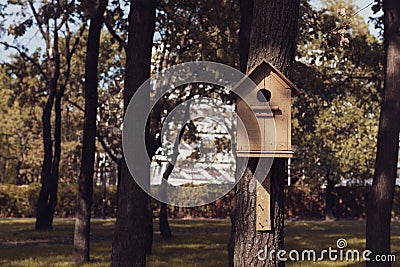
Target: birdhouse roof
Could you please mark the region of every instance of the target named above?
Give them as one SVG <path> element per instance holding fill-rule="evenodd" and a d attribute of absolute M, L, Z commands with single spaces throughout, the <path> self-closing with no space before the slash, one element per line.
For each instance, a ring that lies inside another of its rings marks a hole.
<path fill-rule="evenodd" d="M 295 84 L 291 81 L 290 81 L 288 77 L 287 77 L 272 64 L 266 60 L 264 59 L 256 64 L 248 73 L 248 76 L 252 76 L 250 75 L 255 72 L 259 69 L 263 67 L 263 65 L 266 65 L 271 68 L 276 75 L 281 79 L 292 89 L 299 91 L 299 90 Z"/>

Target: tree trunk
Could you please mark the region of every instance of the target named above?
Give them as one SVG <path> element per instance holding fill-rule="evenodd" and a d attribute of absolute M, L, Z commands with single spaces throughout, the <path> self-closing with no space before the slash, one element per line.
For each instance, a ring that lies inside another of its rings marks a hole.
<path fill-rule="evenodd" d="M 151 202 L 152 197 L 148 196 L 147 212 L 148 216 L 147 221 L 146 238 L 145 247 L 147 256 L 152 254 L 153 238 L 154 227 L 153 222 L 153 212 Z"/>
<path fill-rule="evenodd" d="M 243 175 L 237 185 L 236 194 L 236 204 L 232 229 L 232 238 L 234 252 L 232 264 L 236 266 L 283 266 L 285 262 L 279 262 L 276 256 L 272 259 L 258 260 L 258 251 L 266 249 L 267 255 L 272 250 L 283 249 L 284 235 L 283 229 L 284 225 L 284 202 L 285 159 L 275 158 L 270 171 L 271 185 L 271 204 L 272 230 L 263 232 L 256 231 L 255 192 L 249 189 L 250 183 L 253 178 L 253 173 L 259 161 L 257 158 L 250 158 L 246 167 L 244 158 L 237 158 L 238 170 L 244 169 Z M 296 36 L 299 4 L 298 0 L 293 1 L 289 0 L 272 1 L 254 0 L 253 5 L 252 20 L 249 45 L 241 44 L 241 50 L 249 46 L 248 60 L 246 66 L 248 70 L 264 59 L 272 63 L 285 75 L 290 76 L 296 45 Z M 241 34 L 245 35 L 249 25 L 243 25 L 246 19 L 242 17 Z M 246 51 L 241 51 L 241 60 L 245 59 Z M 245 42 L 245 38 L 241 38 L 241 43 Z M 245 11 L 240 11 L 243 17 Z M 265 170 L 265 178 L 267 175 L 267 170 Z"/>
<path fill-rule="evenodd" d="M 371 191 L 369 195 L 369 207 L 367 213 L 366 244 L 368 249 L 372 251 L 372 255 L 381 254 L 390 254 L 390 231 L 391 214 L 396 177 L 399 143 L 399 137 L 400 121 L 398 117 L 400 113 L 400 85 L 398 81 L 400 75 L 400 71 L 398 67 L 400 64 L 400 6 L 397 0 L 383 0 L 384 18 L 384 32 L 386 57 L 385 70 L 385 88 L 381 111 L 378 135 L 377 153 L 373 183 Z M 380 263 L 370 261 L 366 263 L 369 266 L 391 266 L 390 262 Z"/>
<path fill-rule="evenodd" d="M 105 219 L 106 219 L 107 215 L 106 213 L 107 203 L 106 205 L 107 192 L 106 179 L 104 175 L 105 168 L 105 164 L 104 163 L 101 167 L 100 171 L 100 175 L 101 179 L 100 179 L 102 183 L 103 194 L 102 199 L 102 218 Z"/>
<path fill-rule="evenodd" d="M 92 206 L 93 186 L 93 179 L 95 156 L 96 146 L 95 148 L 96 132 L 96 120 L 98 101 L 98 95 L 97 86 L 99 46 L 101 30 L 103 23 L 103 17 L 107 4 L 107 0 L 100 0 L 95 7 L 88 5 L 88 9 L 96 9 L 91 18 L 89 29 L 87 45 L 85 69 L 85 108 L 84 123 L 83 140 L 80 175 L 78 181 L 79 189 L 78 196 L 76 217 L 74 235 L 74 245 L 73 260 L 78 263 L 89 262 L 90 223 Z"/>
<path fill-rule="evenodd" d="M 161 202 L 160 203 L 159 225 L 161 235 L 163 239 L 167 240 L 171 238 L 172 234 L 168 221 L 167 203 Z M 168 179 L 174 168 L 174 165 L 170 162 L 169 161 L 166 170 L 163 174 L 163 177 L 161 187 L 161 191 L 163 195 L 164 196 L 161 196 L 166 198 L 167 190 L 167 183 Z"/>
<path fill-rule="evenodd" d="M 57 181 L 53 180 L 56 178 L 58 181 L 58 177 L 55 177 L 52 172 L 53 168 L 53 145 L 51 135 L 51 114 L 57 90 L 58 80 L 60 73 L 60 58 L 58 50 L 58 37 L 57 30 L 54 30 L 54 41 L 53 39 L 54 47 L 54 55 L 49 55 L 49 62 L 50 80 L 48 85 L 49 89 L 49 95 L 43 111 L 42 120 L 43 133 L 44 155 L 41 174 L 41 188 L 37 205 L 36 222 L 35 228 L 38 230 L 52 229 L 54 210 L 57 200 Z"/>
<path fill-rule="evenodd" d="M 5 157 L 3 157 L 4 160 L 2 168 L 2 174 L 1 183 L 4 184 L 5 180 L 6 171 L 7 167 L 7 158 Z"/>
<path fill-rule="evenodd" d="M 239 43 L 240 63 L 240 71 L 246 74 L 247 68 L 247 64 L 249 52 L 250 42 L 250 34 L 253 15 L 253 0 L 239 0 L 240 4 L 240 15 L 241 19 L 240 22 Z M 236 211 L 237 213 L 236 204 L 235 200 L 234 206 L 230 215 L 231 225 L 230 236 L 228 246 L 228 266 L 233 267 L 234 265 L 235 236 L 236 228 L 235 230 L 236 220 Z M 239 164 L 238 159 L 239 158 L 235 157 L 237 162 L 236 167 L 236 173 L 238 172 Z M 242 178 L 235 175 L 236 179 Z M 234 190 L 237 191 L 237 186 L 235 186 Z"/>
<path fill-rule="evenodd" d="M 326 176 L 327 182 L 326 190 L 325 203 L 325 220 L 330 221 L 336 220 L 335 219 L 335 217 L 333 215 L 332 205 L 333 203 L 333 195 L 332 195 L 334 187 L 334 183 L 330 178 L 330 172 L 328 171 Z"/>
<path fill-rule="evenodd" d="M 190 100 L 191 100 L 193 96 L 192 90 L 187 98 L 188 101 L 185 105 L 185 111 L 184 115 L 182 119 L 182 127 L 179 132 L 174 142 L 174 144 L 172 156 L 163 175 L 161 186 L 161 193 L 163 199 L 167 199 L 167 187 L 168 183 L 167 182 L 173 170 L 179 155 L 179 146 L 181 143 L 186 126 L 187 128 L 187 123 L 190 118 L 190 110 L 191 104 Z M 159 217 L 159 225 L 161 236 L 166 240 L 172 237 L 172 233 L 169 225 L 168 220 L 167 204 L 161 202 L 160 212 Z"/>
<path fill-rule="evenodd" d="M 148 243 L 149 229 L 150 222 L 149 221 L 148 196 L 140 187 L 132 177 L 127 167 L 125 159 L 122 159 L 121 179 L 118 185 L 119 190 L 118 195 L 118 206 L 116 226 L 112 254 L 112 266 L 146 266 L 146 252 Z M 156 4 L 155 0 L 131 0 L 130 11 L 128 21 L 128 35 L 126 71 L 125 81 L 124 100 L 125 109 L 134 94 L 143 82 L 145 82 L 150 76 L 151 52 L 152 48 L 155 23 L 155 8 Z M 143 172 L 149 177 L 149 164 L 143 162 Z M 143 98 L 143 102 L 149 101 Z"/>

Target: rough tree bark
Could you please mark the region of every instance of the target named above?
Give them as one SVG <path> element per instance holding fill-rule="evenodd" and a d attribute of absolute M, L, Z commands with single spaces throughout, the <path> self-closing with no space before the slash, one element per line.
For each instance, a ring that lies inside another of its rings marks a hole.
<path fill-rule="evenodd" d="M 84 123 L 82 151 L 80 173 L 78 182 L 79 188 L 78 194 L 74 236 L 74 240 L 73 261 L 78 263 L 89 262 L 90 225 L 93 188 L 93 179 L 95 156 L 96 124 L 96 120 L 98 101 L 98 95 L 97 86 L 99 46 L 101 30 L 103 25 L 103 15 L 106 9 L 107 4 L 107 0 L 100 0 L 96 2 L 86 1 L 85 3 L 90 18 L 90 22 L 87 45 L 85 69 L 85 83 L 84 87 L 85 97 L 85 106 Z"/>
<path fill-rule="evenodd" d="M 272 249 L 276 250 L 283 249 L 284 235 L 284 207 L 283 203 L 284 199 L 285 160 L 276 158 L 270 170 L 271 182 L 271 201 L 272 231 L 257 232 L 255 223 L 256 219 L 255 208 L 255 192 L 249 189 L 254 171 L 259 161 L 257 158 L 250 158 L 246 166 L 243 159 L 237 158 L 238 170 L 245 169 L 237 185 L 236 192 L 236 203 L 232 228 L 233 237 L 231 239 L 234 252 L 230 264 L 234 266 L 283 266 L 285 262 L 279 262 L 276 256 L 270 261 L 268 256 L 265 261 L 258 260 L 258 251 L 266 249 L 268 254 Z M 296 46 L 296 36 L 299 5 L 299 1 L 285 0 L 254 0 L 250 34 L 249 45 L 241 43 L 246 41 L 246 31 L 250 27 L 244 22 L 249 18 L 242 17 L 249 12 L 241 11 L 242 18 L 240 46 L 241 50 L 249 47 L 248 58 L 246 66 L 246 70 L 250 69 L 260 61 L 266 59 L 277 67 L 281 72 L 290 77 L 290 73 Z M 241 51 L 241 60 L 245 59 L 247 51 Z M 249 4 L 242 1 L 241 6 L 246 5 L 248 9 Z M 245 64 L 241 63 L 242 68 Z"/>
<path fill-rule="evenodd" d="M 112 266 L 146 266 L 146 250 L 148 249 L 149 221 L 148 196 L 133 179 L 128 169 L 125 159 L 122 161 L 121 178 L 119 185 L 117 219 L 112 254 Z M 156 0 L 131 0 L 128 27 L 128 42 L 126 50 L 127 54 L 125 83 L 124 98 L 124 104 L 126 108 L 132 97 L 142 83 L 146 81 L 150 76 L 151 52 L 152 48 L 155 23 L 155 12 Z M 151 166 L 140 166 L 144 168 L 148 168 Z"/>
<path fill-rule="evenodd" d="M 369 195 L 369 207 L 367 213 L 366 244 L 368 249 L 372 251 L 372 255 L 381 254 L 390 254 L 390 228 L 391 214 L 396 177 L 399 142 L 400 121 L 398 117 L 400 113 L 400 85 L 398 81 L 400 74 L 400 70 L 398 67 L 400 64 L 400 6 L 397 0 L 383 0 L 384 18 L 384 31 L 386 59 L 385 68 L 385 84 L 384 95 L 381 110 L 380 121 L 378 135 L 377 153 L 373 183 L 371 191 Z M 366 266 L 391 266 L 390 262 L 381 263 L 369 261 Z"/>

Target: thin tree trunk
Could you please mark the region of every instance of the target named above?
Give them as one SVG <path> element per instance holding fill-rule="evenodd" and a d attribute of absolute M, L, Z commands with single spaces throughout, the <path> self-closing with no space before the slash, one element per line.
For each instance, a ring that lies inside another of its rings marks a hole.
<path fill-rule="evenodd" d="M 280 262 L 277 258 L 262 260 L 258 260 L 258 252 L 267 248 L 267 253 L 274 249 L 276 251 L 283 249 L 284 235 L 284 202 L 285 159 L 275 158 L 270 171 L 271 183 L 271 203 L 272 231 L 256 231 L 255 218 L 255 191 L 250 190 L 251 181 L 256 167 L 260 160 L 256 158 L 250 158 L 246 167 L 244 158 L 237 158 L 238 170 L 244 170 L 243 175 L 237 185 L 236 194 L 236 203 L 232 228 L 234 253 L 232 262 L 234 266 L 283 266 L 285 262 Z M 264 59 L 272 63 L 285 75 L 290 76 L 296 45 L 296 36 L 299 4 L 299 0 L 267 0 L 253 0 L 253 15 L 250 34 L 250 40 L 248 58 L 246 66 L 248 70 Z M 241 51 L 241 59 L 246 58 L 246 51 Z M 245 20 L 241 23 L 241 31 L 246 29 L 247 25 L 243 25 Z M 241 44 L 241 49 L 246 49 L 247 44 Z M 246 42 L 245 38 L 241 38 L 240 42 Z M 266 167 L 262 163 L 260 167 Z M 265 169 L 265 177 L 268 171 Z"/>
<path fill-rule="evenodd" d="M 4 160 L 2 168 L 2 176 L 1 183 L 4 184 L 5 180 L 6 171 L 7 167 L 7 159 L 8 158 L 4 157 L 3 156 Z"/>
<path fill-rule="evenodd" d="M 112 254 L 112 266 L 146 266 L 146 251 L 148 251 L 149 225 L 151 225 L 149 221 L 148 195 L 140 187 L 132 177 L 127 167 L 125 159 L 122 159 L 121 179 L 118 185 L 118 204 L 117 219 Z M 151 52 L 152 48 L 155 23 L 155 12 L 156 0 L 131 0 L 130 11 L 128 21 L 128 34 L 127 55 L 124 98 L 125 110 L 131 99 L 141 84 L 147 80 L 150 76 Z M 143 165 L 140 166 L 143 170 L 144 175 L 148 176 L 150 183 L 149 166 L 143 159 Z M 143 105 L 149 100 L 143 99 Z"/>
<path fill-rule="evenodd" d="M 93 179 L 95 156 L 96 146 L 95 148 L 96 132 L 96 120 L 98 101 L 98 95 L 97 86 L 99 46 L 101 30 L 103 23 L 103 17 L 107 4 L 107 0 L 99 0 L 96 6 L 88 5 L 89 12 L 91 19 L 89 29 L 87 45 L 85 69 L 85 108 L 84 123 L 83 140 L 80 175 L 78 182 L 79 187 L 75 225 L 74 236 L 74 245 L 73 260 L 78 263 L 88 262 L 90 258 L 89 256 L 90 248 L 90 223 L 92 206 L 93 186 Z"/>
<path fill-rule="evenodd" d="M 190 100 L 193 95 L 192 90 L 187 98 L 188 102 L 186 103 L 184 115 L 182 119 L 182 127 L 180 131 L 175 140 L 173 150 L 172 157 L 170 162 L 168 162 L 167 167 L 164 173 L 163 172 L 163 177 L 161 187 L 161 193 L 163 199 L 167 199 L 167 187 L 168 183 L 167 182 L 176 164 L 177 159 L 179 155 L 179 146 L 182 140 L 183 135 L 185 131 L 186 125 L 187 127 L 187 122 L 190 118 L 190 110 L 191 104 Z M 169 225 L 168 220 L 167 203 L 161 202 L 159 218 L 159 225 L 161 236 L 166 240 L 172 237 L 172 233 Z"/>
<path fill-rule="evenodd" d="M 107 206 L 106 203 L 107 192 L 106 179 L 104 175 L 105 168 L 105 164 L 104 163 L 101 167 L 100 171 L 100 175 L 101 179 L 103 192 L 102 201 L 102 218 L 105 219 L 106 219 L 107 216 L 106 211 Z"/>
<path fill-rule="evenodd" d="M 54 210 L 57 200 L 57 181 L 54 181 L 54 178 L 58 178 L 53 175 L 53 145 L 51 135 L 51 114 L 54 103 L 54 99 L 56 95 L 58 83 L 58 79 L 60 74 L 60 58 L 58 48 L 58 34 L 56 29 L 54 30 L 53 51 L 54 49 L 53 55 L 49 55 L 49 63 L 50 79 L 48 87 L 49 87 L 49 95 L 43 111 L 42 120 L 44 152 L 44 159 L 42 164 L 41 179 L 41 188 L 37 205 L 36 223 L 35 227 L 37 230 L 44 229 L 52 229 L 52 225 Z"/>
<path fill-rule="evenodd" d="M 169 225 L 168 218 L 167 204 L 163 202 L 160 202 L 160 206 L 159 223 L 160 233 L 163 239 L 167 240 L 171 238 L 172 237 L 172 233 Z M 167 197 L 167 184 L 168 179 L 174 168 L 174 165 L 171 163 L 169 161 L 166 170 L 163 174 L 163 177 L 161 185 L 161 191 L 163 195 L 162 197 L 165 198 Z"/>
<path fill-rule="evenodd" d="M 332 195 L 334 187 L 334 183 L 330 178 L 330 172 L 328 171 L 326 176 L 327 182 L 326 190 L 325 203 L 325 220 L 330 221 L 336 220 L 335 219 L 335 217 L 333 215 L 332 205 L 333 201 L 333 195 Z"/>
<path fill-rule="evenodd" d="M 400 113 L 400 85 L 398 81 L 400 74 L 400 70 L 398 67 L 400 64 L 400 6 L 397 0 L 383 0 L 384 13 L 385 45 L 386 58 L 385 71 L 385 88 L 381 111 L 378 136 L 377 153 L 373 183 L 371 191 L 369 195 L 369 207 L 367 213 L 366 242 L 367 249 L 372 251 L 372 258 L 378 254 L 390 254 L 390 237 L 391 233 L 390 226 L 397 167 L 399 144 L 399 139 L 400 121 L 398 117 Z M 369 261 L 366 266 L 391 266 L 390 262 L 377 262 Z"/>

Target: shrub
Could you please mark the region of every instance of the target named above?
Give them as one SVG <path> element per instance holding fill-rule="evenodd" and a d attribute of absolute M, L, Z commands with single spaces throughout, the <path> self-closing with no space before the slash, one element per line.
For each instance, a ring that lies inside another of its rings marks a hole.
<path fill-rule="evenodd" d="M 11 217 L 34 217 L 36 212 L 36 204 L 40 189 L 40 184 L 34 182 L 33 184 L 20 186 L 12 185 L 0 185 L 0 218 Z M 299 218 L 323 218 L 324 214 L 325 201 L 325 193 L 323 189 L 312 190 L 306 186 L 300 187 L 290 187 L 285 190 L 286 197 L 285 204 L 285 209 L 287 216 Z M 368 187 L 341 187 L 334 189 L 335 203 L 332 208 L 335 216 L 339 218 L 364 218 L 366 214 L 366 203 Z M 232 210 L 234 203 L 234 192 L 232 191 L 225 196 L 209 204 L 203 206 L 190 208 L 168 206 L 169 218 L 228 218 Z M 76 200 L 78 192 L 78 188 L 76 184 L 60 183 L 58 187 L 58 201 L 55 212 L 55 216 L 60 217 L 70 217 L 74 216 L 76 208 Z M 117 190 L 116 186 L 107 187 L 105 206 L 106 217 L 115 217 L 117 208 Z M 95 185 L 93 195 L 93 201 L 92 212 L 95 217 L 103 217 L 103 188 Z M 400 188 L 396 187 L 392 215 L 395 219 L 400 217 Z M 151 203 L 153 211 L 154 217 L 158 217 L 160 206 L 158 201 L 152 200 Z M 187 199 L 197 197 L 194 195 L 190 195 Z M 172 194 L 171 197 L 177 197 Z"/>

